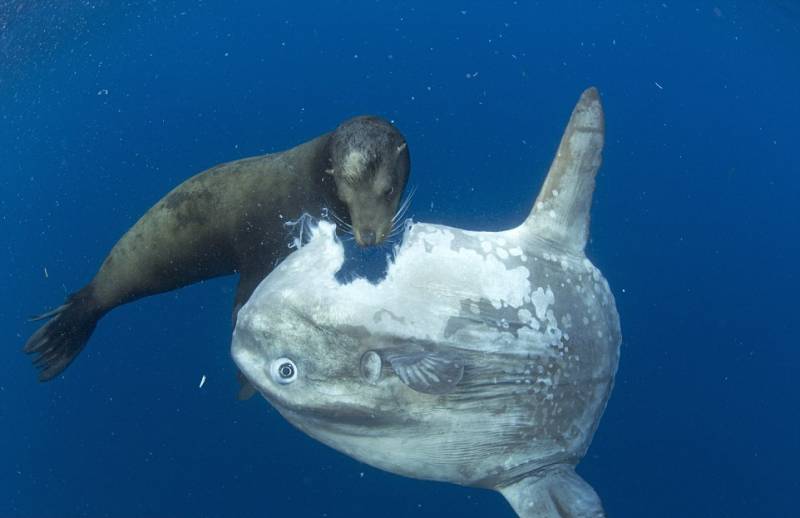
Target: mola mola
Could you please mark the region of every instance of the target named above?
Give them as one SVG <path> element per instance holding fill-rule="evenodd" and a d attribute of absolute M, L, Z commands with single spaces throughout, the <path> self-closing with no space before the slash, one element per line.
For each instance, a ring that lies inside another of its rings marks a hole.
<path fill-rule="evenodd" d="M 402 475 L 499 490 L 521 517 L 603 517 L 600 498 L 573 469 L 586 452 L 609 397 L 618 363 L 621 334 L 615 302 L 605 278 L 584 254 L 595 175 L 600 164 L 604 135 L 603 113 L 596 89 L 585 91 L 574 110 L 549 173 L 527 219 L 520 226 L 499 232 L 479 232 L 432 224 L 410 223 L 383 280 L 375 285 L 362 278 L 343 285 L 335 278 L 344 261 L 343 246 L 335 239 L 334 224 L 322 221 L 312 230 L 310 239 L 263 280 L 239 314 L 232 342 L 232 356 L 244 375 L 286 419 L 314 438 L 369 465 Z"/>

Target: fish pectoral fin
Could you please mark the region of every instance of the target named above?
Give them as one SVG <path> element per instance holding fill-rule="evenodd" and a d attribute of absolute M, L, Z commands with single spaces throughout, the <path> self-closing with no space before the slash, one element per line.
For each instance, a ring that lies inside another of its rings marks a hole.
<path fill-rule="evenodd" d="M 455 354 L 447 352 L 431 352 L 427 351 L 405 352 L 397 352 L 393 351 L 384 354 L 386 359 L 400 379 L 409 387 L 418 392 L 429 394 L 445 394 L 451 392 L 463 377 L 464 365 L 463 361 Z"/>
<path fill-rule="evenodd" d="M 256 389 L 254 385 L 246 378 L 242 372 L 237 370 L 237 379 L 240 385 L 239 391 L 237 395 L 237 399 L 241 401 L 248 400 L 256 393 Z"/>

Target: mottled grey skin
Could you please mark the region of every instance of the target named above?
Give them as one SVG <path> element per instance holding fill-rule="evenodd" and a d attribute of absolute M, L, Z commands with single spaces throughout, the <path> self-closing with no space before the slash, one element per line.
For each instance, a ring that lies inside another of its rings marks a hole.
<path fill-rule="evenodd" d="M 363 462 L 400 475 L 499 490 L 520 516 L 542 518 L 604 516 L 599 497 L 573 470 L 587 450 L 610 395 L 619 357 L 620 325 L 613 297 L 603 276 L 584 255 L 591 199 L 603 143 L 603 114 L 596 90 L 588 89 L 576 107 L 547 178 L 528 218 L 521 226 L 501 232 L 475 232 L 439 225 L 411 224 L 384 281 L 376 285 L 360 280 L 341 286 L 334 277 L 344 258 L 331 224 L 321 222 L 306 245 L 291 255 L 261 283 L 240 313 L 232 343 L 232 355 L 244 375 L 285 418 L 311 436 Z"/>
<path fill-rule="evenodd" d="M 240 278 L 235 299 L 233 318 L 257 285 L 288 252 L 286 222 L 300 218 L 305 212 L 318 218 L 326 207 L 351 227 L 356 240 L 362 247 L 380 243 L 388 236 L 409 172 L 409 154 L 403 137 L 395 127 L 383 119 L 366 116 L 348 120 L 335 130 L 284 152 L 244 159 L 216 166 L 185 181 L 158 202 L 117 242 L 90 283 L 69 298 L 66 304 L 41 318 L 52 318 L 30 338 L 25 347 L 26 352 L 38 354 L 35 363 L 41 369 L 40 380 L 49 380 L 64 370 L 84 346 L 99 319 L 114 307 L 147 296 L 172 290 L 206 279 L 239 272 Z"/>

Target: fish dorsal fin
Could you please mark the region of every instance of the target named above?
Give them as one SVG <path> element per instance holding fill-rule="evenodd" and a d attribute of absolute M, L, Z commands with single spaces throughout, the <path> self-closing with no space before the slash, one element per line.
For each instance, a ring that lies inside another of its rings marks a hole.
<path fill-rule="evenodd" d="M 574 109 L 544 183 L 529 215 L 520 228 L 527 235 L 544 239 L 572 252 L 579 253 L 583 251 L 588 237 L 589 215 L 596 174 L 599 168 L 604 140 L 604 115 L 597 90 L 593 87 L 584 91 Z"/>
<path fill-rule="evenodd" d="M 463 376 L 464 364 L 455 354 L 443 352 L 418 351 L 412 352 L 388 351 L 383 355 L 400 379 L 408 386 L 415 391 L 428 394 L 444 394 L 452 391 Z"/>

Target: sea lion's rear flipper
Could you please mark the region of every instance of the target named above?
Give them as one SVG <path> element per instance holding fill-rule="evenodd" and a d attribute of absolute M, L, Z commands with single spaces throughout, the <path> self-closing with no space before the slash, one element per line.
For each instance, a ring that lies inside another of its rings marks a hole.
<path fill-rule="evenodd" d="M 31 319 L 32 321 L 50 319 L 28 339 L 23 349 L 25 353 L 38 355 L 34 360 L 34 365 L 40 370 L 39 381 L 47 381 L 58 375 L 69 365 L 85 346 L 102 315 L 96 308 L 92 301 L 90 289 L 86 288 L 69 296 L 66 302 L 60 307 Z"/>
<path fill-rule="evenodd" d="M 589 215 L 596 174 L 600 166 L 604 137 L 604 114 L 596 88 L 589 88 L 583 93 L 574 109 L 544 183 L 528 217 L 521 227 L 522 231 L 529 236 L 548 241 L 571 252 L 582 253 L 588 237 Z"/>
<path fill-rule="evenodd" d="M 558 465 L 538 471 L 517 482 L 498 489 L 503 495 L 521 518 L 603 518 L 605 514 L 599 497 L 589 484 L 576 474 L 572 466 Z"/>

